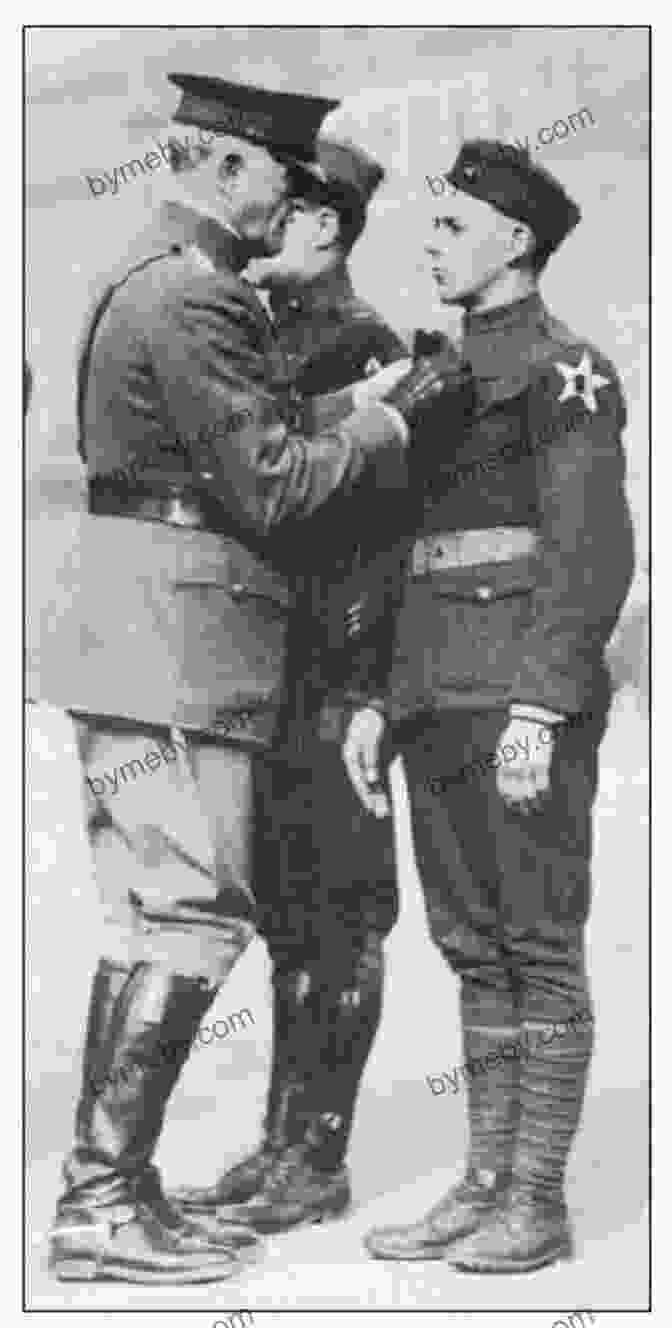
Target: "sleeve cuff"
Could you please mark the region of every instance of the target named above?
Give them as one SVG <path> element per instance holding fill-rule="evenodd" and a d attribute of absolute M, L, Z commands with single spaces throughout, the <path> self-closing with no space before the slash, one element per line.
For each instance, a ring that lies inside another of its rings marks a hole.
<path fill-rule="evenodd" d="M 408 444 L 410 437 L 410 433 L 408 425 L 401 412 L 395 408 L 382 400 L 379 404 L 386 412 L 396 425 L 397 430 L 404 445 Z"/>
<path fill-rule="evenodd" d="M 386 701 L 384 697 L 379 695 L 370 695 L 350 689 L 346 693 L 345 698 L 346 702 L 353 710 L 368 709 L 375 710 L 384 717 L 386 716 Z"/>

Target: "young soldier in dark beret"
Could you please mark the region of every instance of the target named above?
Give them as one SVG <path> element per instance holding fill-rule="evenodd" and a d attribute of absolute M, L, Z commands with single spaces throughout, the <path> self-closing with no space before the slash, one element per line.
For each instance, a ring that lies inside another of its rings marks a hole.
<path fill-rule="evenodd" d="M 532 1033 L 534 1044 L 524 1062 L 508 1061 L 468 1081 L 470 1143 L 464 1179 L 418 1223 L 374 1230 L 365 1242 L 375 1258 L 448 1259 L 464 1271 L 525 1272 L 572 1254 L 572 1235 L 564 1197 L 566 1163 L 579 1122 L 592 1046 L 590 1005 L 583 938 L 590 897 L 591 810 L 596 787 L 598 747 L 606 725 L 611 690 L 603 654 L 630 585 L 633 567 L 632 528 L 624 491 L 624 401 L 615 368 L 600 352 L 551 316 L 536 286 L 545 264 L 579 219 L 579 211 L 557 181 L 521 151 L 503 153 L 497 142 L 465 142 L 437 211 L 429 254 L 441 302 L 465 309 L 462 355 L 474 368 L 477 402 L 474 418 L 450 446 L 438 404 L 419 432 L 435 430 L 435 464 L 426 484 L 423 527 L 413 547 L 387 712 L 404 756 L 417 857 L 434 940 L 460 980 L 465 1061 L 483 1060 L 501 1039 Z M 373 709 L 354 717 L 345 749 L 347 766 L 365 804 L 382 811 L 376 748 L 386 721 Z M 476 779 L 433 781 L 490 756 Z M 468 468 L 504 448 L 507 454 L 500 467 Z M 568 1034 L 555 1042 L 546 1030 L 565 1021 Z M 499 761 L 495 752 L 509 748 L 520 753 L 517 761 Z"/>
<path fill-rule="evenodd" d="M 42 629 L 39 676 L 28 693 L 76 714 L 83 776 L 89 781 L 88 830 L 105 916 L 102 956 L 93 982 L 75 1139 L 64 1168 L 65 1184 L 51 1238 L 52 1267 L 61 1279 L 99 1278 L 167 1284 L 221 1279 L 236 1269 L 238 1249 L 254 1242 L 249 1231 L 188 1220 L 167 1201 L 152 1161 L 168 1100 L 202 1018 L 254 932 L 255 908 L 249 853 L 252 801 L 251 753 L 270 739 L 280 702 L 290 583 L 270 559 L 270 541 L 278 527 L 311 518 L 336 489 L 351 492 L 370 464 L 376 466 L 381 490 L 404 481 L 407 420 L 444 383 L 440 373 L 409 374 L 391 390 L 387 379 L 364 407 L 308 438 L 283 415 L 273 391 L 273 330 L 257 294 L 239 275 L 252 257 L 277 253 L 322 118 L 334 103 L 189 76 L 172 77 L 183 95 L 175 119 L 204 131 L 185 197 L 194 222 L 193 243 L 151 256 L 108 287 L 87 325 L 78 371 L 79 450 L 87 469 L 89 503 L 78 548 Z M 147 748 L 159 741 L 175 758 L 160 775 L 135 782 Z M 111 803 L 97 791 L 104 767 L 127 783 Z M 180 1052 L 170 1064 L 156 1062 L 155 1046 L 174 1043 Z M 185 447 L 159 447 L 180 438 Z"/>

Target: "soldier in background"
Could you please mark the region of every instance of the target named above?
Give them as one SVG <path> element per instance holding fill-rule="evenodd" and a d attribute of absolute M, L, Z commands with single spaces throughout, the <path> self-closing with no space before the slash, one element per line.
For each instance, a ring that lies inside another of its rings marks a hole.
<path fill-rule="evenodd" d="M 592 1018 L 583 938 L 590 900 L 591 810 L 597 782 L 597 756 L 611 697 L 604 652 L 628 590 L 633 568 L 632 528 L 624 491 L 625 462 L 621 440 L 626 414 L 616 370 L 603 355 L 551 316 L 537 291 L 539 274 L 581 214 L 556 180 L 522 151 L 480 140 L 465 143 L 450 174 L 428 250 L 442 303 L 465 308 L 462 354 L 474 368 L 477 403 L 474 418 L 451 448 L 438 404 L 423 429 L 435 432 L 435 458 L 426 484 L 423 526 L 413 548 L 391 682 L 389 712 L 404 759 L 417 859 L 434 941 L 459 978 L 465 1063 L 482 1067 L 468 1081 L 470 1143 L 464 1178 L 420 1222 L 372 1231 L 366 1243 L 373 1256 L 386 1259 L 448 1259 L 463 1271 L 527 1272 L 572 1254 L 572 1237 L 564 1193 L 566 1163 L 579 1122 L 592 1048 Z M 381 811 L 376 749 L 385 723 L 377 708 L 354 716 L 345 749 L 348 770 L 366 806 Z"/>
<path fill-rule="evenodd" d="M 319 541 L 305 522 L 296 549 L 287 551 L 295 569 L 296 595 L 288 632 L 287 693 L 278 734 L 269 753 L 255 758 L 255 874 L 261 929 L 273 961 L 273 1058 L 261 1146 L 207 1189 L 185 1189 L 177 1197 L 193 1212 L 214 1212 L 218 1205 L 246 1203 L 237 1213 L 265 1233 L 344 1211 L 351 1199 L 345 1160 L 359 1082 L 381 1017 L 384 939 L 396 919 L 398 908 L 392 823 L 368 816 L 349 783 L 340 752 L 346 717 L 374 685 L 384 696 L 402 580 L 403 549 L 398 538 L 407 516 L 407 490 L 400 490 L 398 504 L 380 502 L 373 475 L 345 500 L 336 493 L 320 513 Z M 338 112 L 326 119 L 317 147 L 319 165 L 313 188 L 297 202 L 281 254 L 257 267 L 254 279 L 268 290 L 286 382 L 305 429 L 316 427 L 351 397 L 338 391 L 393 362 L 409 363 L 407 348 L 376 312 L 354 293 L 346 261 L 365 224 L 367 206 L 384 173 L 376 161 L 355 143 L 335 140 Z"/>
<path fill-rule="evenodd" d="M 165 1284 L 221 1279 L 237 1268 L 237 1251 L 251 1242 L 250 1232 L 188 1220 L 167 1201 L 152 1161 L 167 1103 L 197 1030 L 222 983 L 254 934 L 255 906 L 249 854 L 252 804 L 251 753 L 270 739 L 282 693 L 285 628 L 292 587 L 268 556 L 271 536 L 282 524 L 310 518 L 336 489 L 351 492 L 369 464 L 378 465 L 380 490 L 403 483 L 408 425 L 419 402 L 441 388 L 440 374 L 410 375 L 379 405 L 370 386 L 367 405 L 309 439 L 288 425 L 271 390 L 273 329 L 256 294 L 239 275 L 251 257 L 277 253 L 323 115 L 334 103 L 242 87 L 211 78 L 174 76 L 183 96 L 175 120 L 200 128 L 203 148 L 186 190 L 195 220 L 194 244 L 153 255 L 109 287 L 90 319 L 78 369 L 79 450 L 87 466 L 89 508 L 80 539 L 41 634 L 40 674 L 28 694 L 60 706 L 76 716 L 87 805 L 87 825 L 105 920 L 103 952 L 93 981 L 74 1144 L 64 1166 L 65 1187 L 51 1235 L 52 1268 L 61 1279 L 97 1278 Z"/>

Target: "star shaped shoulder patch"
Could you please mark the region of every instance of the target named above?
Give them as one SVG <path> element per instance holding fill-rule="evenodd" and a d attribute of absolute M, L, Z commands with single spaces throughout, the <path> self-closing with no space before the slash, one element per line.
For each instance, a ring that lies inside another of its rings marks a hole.
<path fill-rule="evenodd" d="M 599 410 L 601 402 L 598 393 L 611 384 L 612 380 L 594 371 L 590 352 L 584 348 L 579 364 L 575 365 L 561 361 L 555 361 L 554 366 L 563 381 L 562 389 L 556 399 L 560 404 L 575 398 L 580 399 L 591 414 L 595 414 Z"/>

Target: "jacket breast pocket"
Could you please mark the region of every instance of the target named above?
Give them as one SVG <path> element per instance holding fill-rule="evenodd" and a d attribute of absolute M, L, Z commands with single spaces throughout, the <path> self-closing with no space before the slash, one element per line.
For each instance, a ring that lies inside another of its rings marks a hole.
<path fill-rule="evenodd" d="M 523 639 L 533 621 L 533 596 L 535 581 L 529 558 L 516 563 L 490 564 L 436 573 L 431 576 L 431 601 L 434 618 L 433 681 L 435 688 L 508 688 L 519 668 Z"/>

